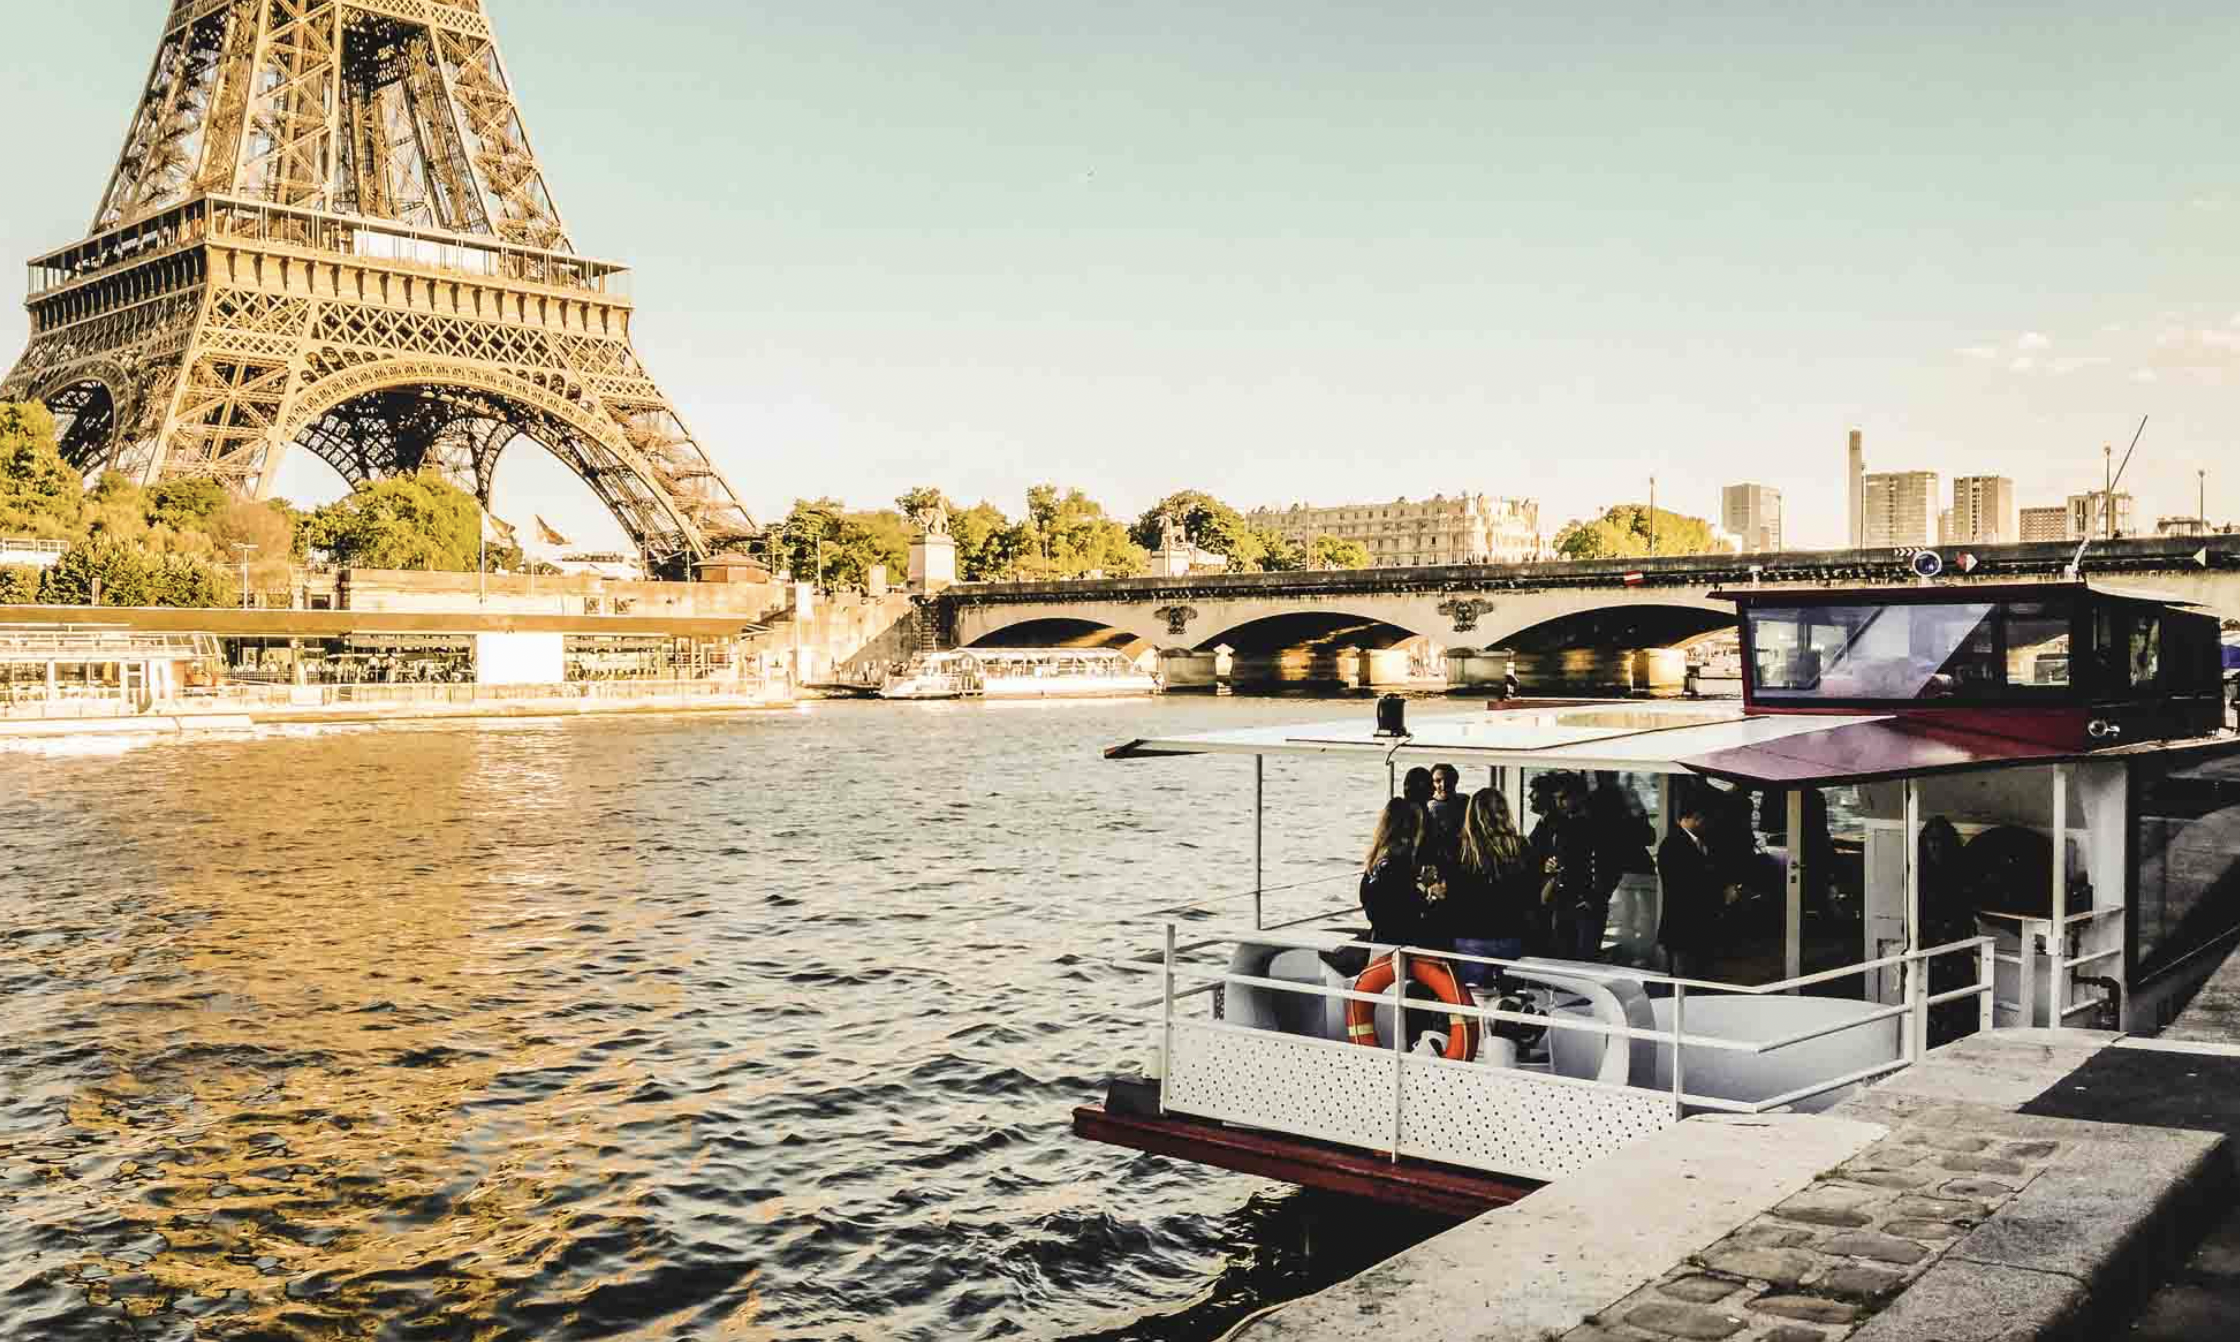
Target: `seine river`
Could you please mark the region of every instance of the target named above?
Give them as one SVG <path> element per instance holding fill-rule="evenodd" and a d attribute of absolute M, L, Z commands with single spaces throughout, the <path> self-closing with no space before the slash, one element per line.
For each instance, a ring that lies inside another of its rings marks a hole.
<path fill-rule="evenodd" d="M 1068 1113 L 1139 1058 L 1146 1031 L 1119 1008 L 1153 988 L 1115 963 L 1158 944 L 1154 908 L 1251 887 L 1250 761 L 1103 762 L 1102 747 L 1137 734 L 1369 712 L 1369 704 L 1177 699 L 1073 705 L 822 705 L 790 714 L 267 731 L 201 743 L 81 743 L 0 749 L 0 1336 L 12 1339 L 462 1339 L 1213 1338 L 1260 1303 L 1316 1288 L 1433 1227 L 1071 1138 Z M 1270 763 L 1271 883 L 1342 874 L 1304 895 L 1350 900 L 1349 869 L 1384 790 L 1380 767 Z"/>

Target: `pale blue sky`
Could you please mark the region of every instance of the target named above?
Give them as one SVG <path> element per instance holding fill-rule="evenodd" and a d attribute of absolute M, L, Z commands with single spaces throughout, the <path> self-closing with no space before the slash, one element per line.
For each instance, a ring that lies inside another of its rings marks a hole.
<path fill-rule="evenodd" d="M 1174 487 L 1205 487 L 1242 506 L 1480 490 L 1538 495 L 1557 520 L 1644 495 L 1652 471 L 1670 505 L 1710 513 L 1719 484 L 1756 478 L 1788 492 L 1794 542 L 1839 541 L 1844 431 L 1865 427 L 1872 468 L 2011 473 L 2028 505 L 2098 481 L 2101 444 L 2155 414 L 2134 480 L 2146 515 L 2192 511 L 2195 467 L 2210 468 L 2213 515 L 2240 518 L 2240 134 L 2240 13 L 2214 3 L 1333 4 L 978 0 L 966 3 L 489 0 L 531 130 L 580 248 L 635 265 L 641 351 L 760 517 L 821 492 L 869 506 L 925 481 L 1014 508 L 1030 482 L 1076 483 L 1128 514 Z M 12 13 L 0 123 L 15 128 L 0 255 L 16 261 L 77 237 L 92 213 L 167 7 L 163 0 L 81 0 Z M 498 511 L 590 526 L 590 496 L 522 450 L 506 472 Z M 299 497 L 335 487 L 300 467 L 284 478 Z M 24 327 L 11 307 L 0 332 L 11 359 Z"/>

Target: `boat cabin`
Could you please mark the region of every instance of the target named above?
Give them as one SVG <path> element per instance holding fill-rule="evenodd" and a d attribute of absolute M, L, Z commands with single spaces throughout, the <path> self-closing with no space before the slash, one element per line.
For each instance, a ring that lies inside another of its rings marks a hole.
<path fill-rule="evenodd" d="M 1458 713 L 1393 702 L 1334 721 L 1131 741 L 1106 752 L 1115 761 L 1234 756 L 1254 759 L 1254 879 L 1248 923 L 1206 922 L 1222 903 L 1208 899 L 1162 929 L 1146 1075 L 1076 1113 L 1076 1130 L 1102 1141 L 1456 1212 L 1498 1204 L 1690 1113 L 1820 1108 L 1964 1032 L 2021 1026 L 2143 1028 L 2159 1023 L 2240 935 L 2240 739 L 2224 727 L 2216 621 L 2181 604 L 2069 582 L 2036 586 L 1738 592 L 1745 684 L 1741 703 L 1505 701 Z M 1654 875 L 1628 874 L 1614 893 L 1596 959 L 1471 957 L 1449 947 L 1370 944 L 1357 902 L 1358 866 L 1333 871 L 1304 908 L 1275 907 L 1259 820 L 1268 756 L 1317 756 L 1361 785 L 1362 839 L 1406 766 L 1453 764 L 1464 787 L 1499 786 L 1520 833 L 1534 830 L 1536 778 L 1577 774 L 1666 836 L 1683 792 L 1708 793 L 1733 821 L 1711 840 L 1745 885 L 1757 921 L 1728 932 L 1709 969 L 1675 977 L 1656 943 L 1663 894 Z M 1411 990 L 1437 1003 L 1401 1007 Z"/>

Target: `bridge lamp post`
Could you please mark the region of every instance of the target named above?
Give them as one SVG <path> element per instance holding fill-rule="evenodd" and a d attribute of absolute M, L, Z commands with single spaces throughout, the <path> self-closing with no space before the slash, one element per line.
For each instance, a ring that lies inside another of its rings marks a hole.
<path fill-rule="evenodd" d="M 250 609 L 250 598 L 249 559 L 250 553 L 260 548 L 253 543 L 235 542 L 232 547 L 239 551 L 241 570 L 242 608 L 246 610 Z"/>

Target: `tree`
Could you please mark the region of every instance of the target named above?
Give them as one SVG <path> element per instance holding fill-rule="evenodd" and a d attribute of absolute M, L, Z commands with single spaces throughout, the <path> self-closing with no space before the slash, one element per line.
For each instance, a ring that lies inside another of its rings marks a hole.
<path fill-rule="evenodd" d="M 906 575 L 912 526 L 898 511 L 849 512 L 838 499 L 825 499 L 799 500 L 777 531 L 778 558 L 798 581 L 818 581 L 827 589 L 868 588 L 871 569 L 884 565 L 891 581 Z"/>
<path fill-rule="evenodd" d="M 251 586 L 256 591 L 271 591 L 286 587 L 292 577 L 297 525 L 292 515 L 268 504 L 230 497 L 207 523 L 207 533 L 213 545 L 213 558 L 223 564 L 237 586 L 241 544 L 255 547 L 249 553 Z M 495 546 L 491 553 L 495 564 L 499 554 Z"/>
<path fill-rule="evenodd" d="M 906 518 L 915 520 L 933 509 L 937 505 L 953 516 L 958 510 L 941 489 L 929 486 L 922 486 L 908 491 L 896 499 L 896 509 Z"/>
<path fill-rule="evenodd" d="M 1318 570 L 1363 569 L 1371 566 L 1372 558 L 1367 548 L 1359 540 L 1337 538 L 1326 534 L 1316 536 L 1308 548 L 1308 566 Z"/>
<path fill-rule="evenodd" d="M 214 567 L 209 563 L 189 555 L 173 553 L 163 555 L 151 565 L 148 575 L 148 604 L 161 607 L 182 608 L 208 608 L 234 604 L 239 595 L 230 593 L 230 585 L 222 581 Z"/>
<path fill-rule="evenodd" d="M 41 404 L 35 403 L 0 403 L 0 535 L 18 538 L 74 540 L 80 531 L 84 489 L 82 477 L 63 461 L 56 447 L 53 416 Z"/>
<path fill-rule="evenodd" d="M 1651 525 L 1648 507 L 1636 504 L 1622 504 L 1611 508 L 1598 519 L 1568 523 L 1555 537 L 1554 549 L 1569 560 L 1637 558 L 1651 555 Z M 1660 508 L 1655 512 L 1654 555 L 1685 555 L 1717 552 L 1714 526 L 1704 519 L 1674 513 Z"/>
<path fill-rule="evenodd" d="M 1001 581 L 1013 575 L 1026 549 L 1026 533 L 990 502 L 982 501 L 967 509 L 951 513 L 951 533 L 957 547 L 959 579 L 968 582 Z"/>
<path fill-rule="evenodd" d="M 1161 544 L 1164 517 L 1176 517 L 1187 539 L 1204 550 L 1225 556 L 1237 571 L 1254 571 L 1265 557 L 1265 547 L 1236 509 L 1201 491 L 1185 490 L 1169 495 L 1143 514 L 1131 532 L 1132 538 L 1148 552 Z"/>
<path fill-rule="evenodd" d="M 481 556 L 480 508 L 474 496 L 431 471 L 361 483 L 351 494 L 314 512 L 304 530 L 308 548 L 328 554 L 339 566 L 378 569 L 422 569 L 453 572 L 476 572 Z"/>
<path fill-rule="evenodd" d="M 47 605 L 86 606 L 95 604 L 96 593 L 103 606 L 142 607 L 153 604 L 155 564 L 139 546 L 110 537 L 95 535 L 74 545 L 47 571 L 41 586 L 40 600 Z"/>
<path fill-rule="evenodd" d="M 29 566 L 0 566 L 0 606 L 15 605 L 30 605 L 38 602 L 43 570 Z"/>
<path fill-rule="evenodd" d="M 1253 528 L 1250 536 L 1261 552 L 1259 566 L 1262 571 L 1273 572 L 1300 571 L 1308 566 L 1309 553 L 1306 548 L 1296 545 L 1280 532 L 1264 528 Z"/>
<path fill-rule="evenodd" d="M 150 526 L 167 526 L 177 530 L 207 530 L 211 520 L 234 499 L 215 479 L 207 477 L 191 477 L 163 482 L 145 491 L 146 520 Z"/>
<path fill-rule="evenodd" d="M 1101 506 L 1076 487 L 1061 493 L 1056 485 L 1042 483 L 1027 491 L 1028 516 L 1022 524 L 1023 555 L 1017 564 L 1022 576 L 1045 580 L 1073 580 L 1094 573 L 1109 576 L 1132 576 L 1143 571 L 1148 557 L 1143 549 L 1133 541 L 1128 528 L 1107 516 Z"/>

